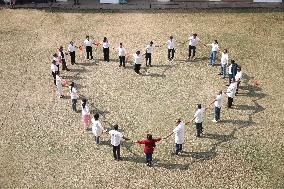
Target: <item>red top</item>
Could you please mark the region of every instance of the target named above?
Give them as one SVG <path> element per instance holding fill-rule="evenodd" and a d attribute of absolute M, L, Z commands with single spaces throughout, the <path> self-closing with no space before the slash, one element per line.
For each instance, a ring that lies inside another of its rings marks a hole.
<path fill-rule="evenodd" d="M 153 153 L 155 146 L 155 142 L 162 140 L 160 139 L 162 138 L 158 138 L 150 140 L 147 139 L 139 141 L 136 142 L 140 144 L 145 144 L 144 151 L 146 153 Z"/>

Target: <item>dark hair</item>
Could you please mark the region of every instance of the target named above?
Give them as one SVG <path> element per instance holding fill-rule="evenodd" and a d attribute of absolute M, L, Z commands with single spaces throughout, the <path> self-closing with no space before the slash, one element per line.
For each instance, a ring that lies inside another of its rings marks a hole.
<path fill-rule="evenodd" d="M 89 38 L 88 34 L 86 37 L 87 38 Z"/>
<path fill-rule="evenodd" d="M 216 40 L 213 41 L 217 44 L 218 44 L 218 41 Z"/>
<path fill-rule="evenodd" d="M 53 59 L 52 64 L 56 64 L 56 61 L 54 60 Z"/>
<path fill-rule="evenodd" d="M 99 119 L 99 114 L 97 112 L 94 116 L 94 119 L 97 120 Z"/>
<path fill-rule="evenodd" d="M 124 44 L 120 43 L 121 46 Z"/>
<path fill-rule="evenodd" d="M 194 32 L 193 36 L 197 36 L 196 32 L 195 34 Z"/>
<path fill-rule="evenodd" d="M 201 110 L 201 104 L 197 104 L 199 110 L 200 108 Z"/>
<path fill-rule="evenodd" d="M 228 53 L 228 50 L 226 49 L 223 50 L 227 53 Z"/>
<path fill-rule="evenodd" d="M 118 130 L 118 125 L 116 124 L 113 126 L 114 130 Z"/>
<path fill-rule="evenodd" d="M 140 51 L 138 51 L 135 53 L 139 55 L 140 53 Z"/>
<path fill-rule="evenodd" d="M 234 64 L 235 62 L 235 60 L 231 60 L 231 63 Z"/>
<path fill-rule="evenodd" d="M 85 108 L 87 101 L 87 99 L 82 99 L 82 103 L 83 101 L 82 106 L 84 108 Z"/>
<path fill-rule="evenodd" d="M 173 36 L 170 36 L 170 39 L 173 39 Z"/>
<path fill-rule="evenodd" d="M 107 42 L 107 38 L 105 37 L 104 36 L 103 42 Z"/>
<path fill-rule="evenodd" d="M 74 42 L 72 41 L 70 41 L 70 44 Z"/>
<path fill-rule="evenodd" d="M 153 41 L 150 41 L 150 44 L 153 44 Z"/>
<path fill-rule="evenodd" d="M 241 71 L 242 67 L 238 65 L 238 66 L 237 70 Z"/>
<path fill-rule="evenodd" d="M 152 140 L 153 139 L 151 134 L 147 134 L 147 138 L 148 140 Z"/>
<path fill-rule="evenodd" d="M 63 46 L 60 46 L 59 49 L 63 49 Z"/>
<path fill-rule="evenodd" d="M 70 87 L 70 91 L 71 93 L 74 86 L 75 88 L 75 83 L 73 82 L 71 82 Z"/>
<path fill-rule="evenodd" d="M 179 123 L 181 122 L 181 118 L 179 118 L 176 120 L 178 124 Z"/>
<path fill-rule="evenodd" d="M 59 55 L 56 53 L 52 55 L 54 56 L 52 57 L 55 57 Z"/>

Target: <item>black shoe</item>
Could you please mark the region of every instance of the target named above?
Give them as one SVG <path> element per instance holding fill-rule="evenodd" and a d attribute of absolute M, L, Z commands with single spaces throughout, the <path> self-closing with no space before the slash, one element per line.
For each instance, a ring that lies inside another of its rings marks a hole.
<path fill-rule="evenodd" d="M 119 65 L 120 68 L 122 65 Z"/>
<path fill-rule="evenodd" d="M 66 69 L 66 71 L 70 71 L 70 69 Z"/>
<path fill-rule="evenodd" d="M 152 65 L 148 65 L 151 67 L 152 67 Z"/>
<path fill-rule="evenodd" d="M 222 75 L 222 73 L 217 74 L 220 75 Z"/>

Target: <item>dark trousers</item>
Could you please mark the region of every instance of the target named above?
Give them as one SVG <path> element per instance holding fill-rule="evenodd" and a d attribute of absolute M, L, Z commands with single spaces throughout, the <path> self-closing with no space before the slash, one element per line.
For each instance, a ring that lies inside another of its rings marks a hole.
<path fill-rule="evenodd" d="M 192 53 L 192 57 L 195 57 L 196 47 L 194 46 L 189 45 L 189 59 L 191 56 Z"/>
<path fill-rule="evenodd" d="M 54 83 L 56 86 L 56 75 L 53 71 L 52 74 L 52 75 L 54 79 Z"/>
<path fill-rule="evenodd" d="M 237 83 L 237 87 L 236 92 L 238 92 L 239 86 L 241 82 L 242 81 L 238 81 Z"/>
<path fill-rule="evenodd" d="M 70 51 L 71 62 L 72 66 L 75 62 L 75 51 L 71 52 Z"/>
<path fill-rule="evenodd" d="M 233 98 L 232 97 L 228 97 L 228 102 L 227 107 L 230 108 L 232 107 L 233 102 Z"/>
<path fill-rule="evenodd" d="M 152 164 L 152 159 L 153 153 L 145 153 L 146 157 L 146 163 L 150 165 Z"/>
<path fill-rule="evenodd" d="M 135 64 L 134 67 L 134 71 L 138 74 L 140 74 L 140 70 L 141 64 Z"/>
<path fill-rule="evenodd" d="M 60 68 L 59 64 L 57 65 L 56 65 L 58 69 L 58 74 L 60 74 Z"/>
<path fill-rule="evenodd" d="M 176 142 L 176 154 L 177 156 L 179 152 L 182 152 L 182 144 L 177 144 Z"/>
<path fill-rule="evenodd" d="M 105 61 L 109 62 L 109 48 L 103 48 L 104 60 Z"/>
<path fill-rule="evenodd" d="M 113 146 L 113 153 L 114 159 L 115 159 L 119 160 L 120 158 L 120 145 L 116 146 Z"/>
<path fill-rule="evenodd" d="M 146 53 L 146 57 L 145 55 L 146 61 L 146 67 L 148 64 L 148 59 L 149 61 L 149 66 L 151 66 L 151 53 Z"/>
<path fill-rule="evenodd" d="M 89 56 L 92 60 L 93 58 L 92 51 L 92 47 L 90 46 L 86 46 L 87 59 L 89 59 Z"/>
<path fill-rule="evenodd" d="M 196 124 L 197 136 L 197 137 L 201 137 L 200 136 L 203 132 L 203 128 L 202 123 L 194 123 Z"/>
<path fill-rule="evenodd" d="M 76 5 L 79 4 L 79 0 L 74 0 L 74 4 Z"/>
<path fill-rule="evenodd" d="M 175 50 L 173 49 L 168 49 L 168 59 L 171 60 L 175 57 L 174 56 Z"/>
<path fill-rule="evenodd" d="M 215 116 L 215 120 L 218 120 L 216 121 L 220 120 L 220 117 L 221 107 L 219 108 L 215 106 L 214 111 Z"/>
<path fill-rule="evenodd" d="M 230 84 L 233 77 L 233 74 L 230 74 L 228 75 L 229 79 L 229 84 Z"/>
<path fill-rule="evenodd" d="M 60 60 L 62 61 L 62 70 L 68 70 L 65 59 Z"/>
<path fill-rule="evenodd" d="M 125 66 L 125 56 L 119 56 L 119 58 L 120 66 L 126 67 Z"/>
<path fill-rule="evenodd" d="M 72 109 L 75 113 L 77 111 L 76 106 L 77 103 L 77 99 L 72 99 Z"/>

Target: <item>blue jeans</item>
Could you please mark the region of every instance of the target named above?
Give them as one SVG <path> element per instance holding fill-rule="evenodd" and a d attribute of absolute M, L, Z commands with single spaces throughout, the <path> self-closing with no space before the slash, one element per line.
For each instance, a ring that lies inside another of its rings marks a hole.
<path fill-rule="evenodd" d="M 151 164 L 152 162 L 152 157 L 153 153 L 145 153 L 146 155 L 146 163 L 147 163 Z"/>
<path fill-rule="evenodd" d="M 179 152 L 182 152 L 182 144 L 177 144 L 176 142 L 176 154 L 177 156 Z"/>
<path fill-rule="evenodd" d="M 222 64 L 221 63 L 220 72 L 222 76 L 222 78 L 225 78 L 226 74 L 226 64 Z"/>
<path fill-rule="evenodd" d="M 214 111 L 214 116 L 215 114 L 214 118 L 215 116 L 215 120 L 218 120 L 216 121 L 220 120 L 220 115 L 221 107 L 219 108 L 215 106 Z"/>
<path fill-rule="evenodd" d="M 100 136 L 96 136 L 95 138 L 96 140 L 96 144 L 99 144 L 100 142 Z"/>
<path fill-rule="evenodd" d="M 217 51 L 212 51 L 210 57 L 210 63 L 212 66 L 215 62 L 217 54 Z"/>

